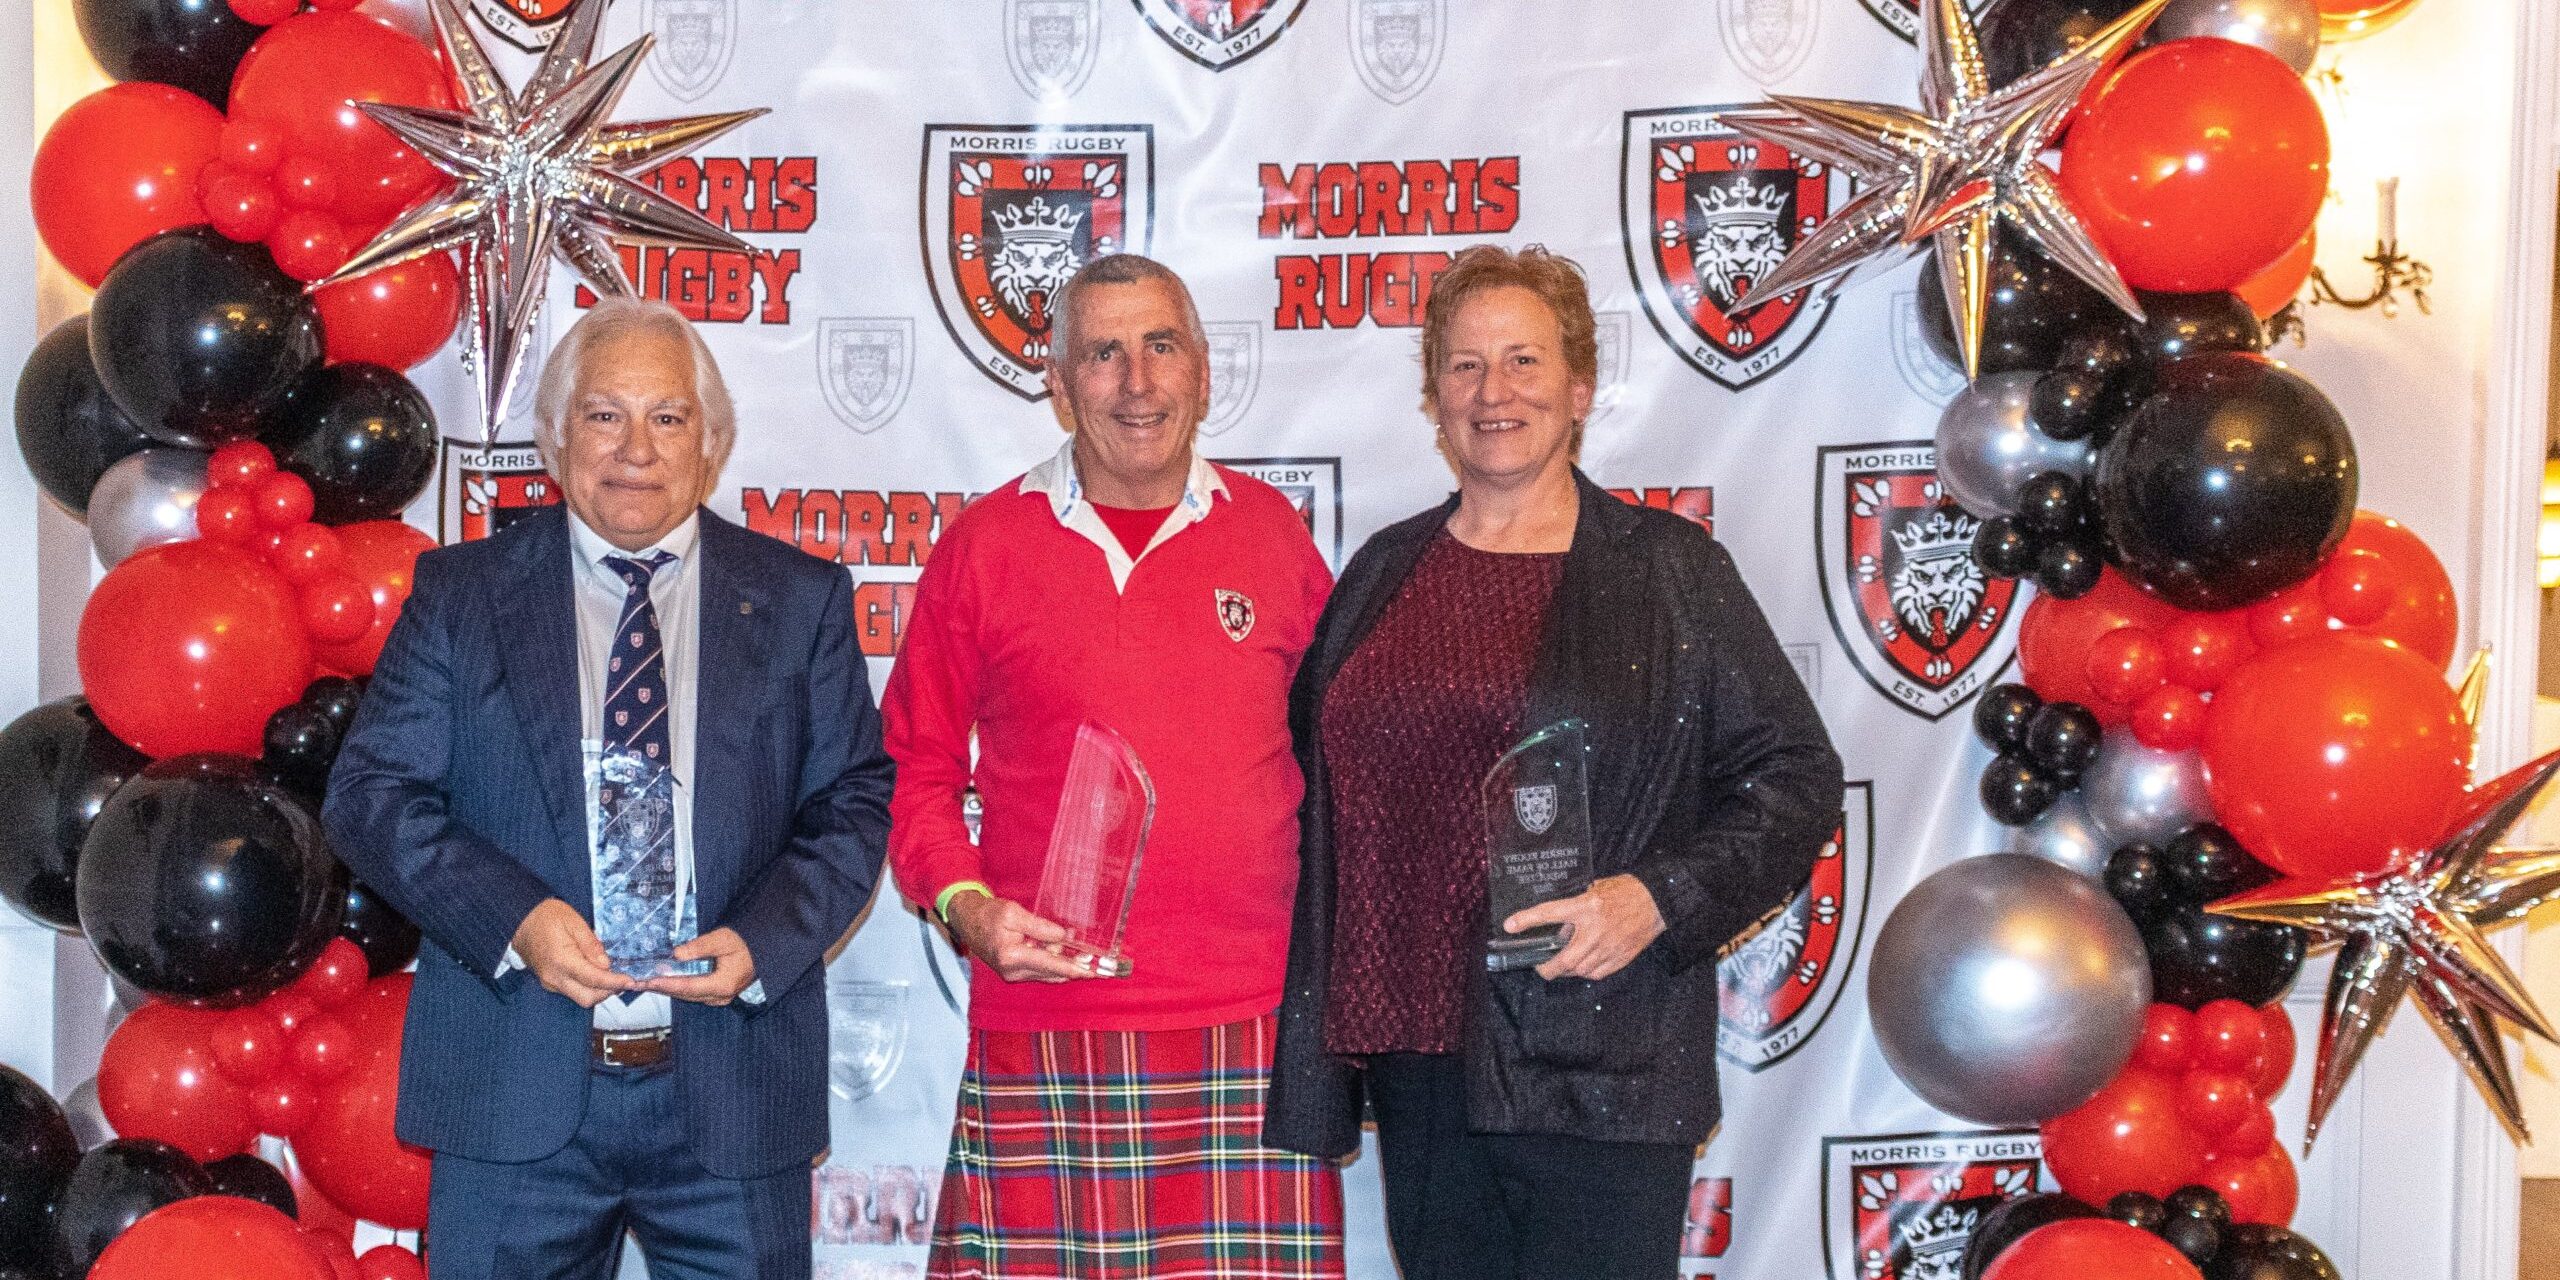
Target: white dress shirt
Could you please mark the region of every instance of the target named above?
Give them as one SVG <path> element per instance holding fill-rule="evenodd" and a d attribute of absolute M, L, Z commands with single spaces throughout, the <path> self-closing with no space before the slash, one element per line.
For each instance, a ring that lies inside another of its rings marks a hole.
<path fill-rule="evenodd" d="M 1061 525 L 1087 538 L 1103 551 L 1116 588 L 1123 591 L 1138 559 L 1210 513 L 1216 497 L 1228 496 L 1228 488 L 1215 466 L 1195 452 L 1190 462 L 1183 496 L 1140 554 L 1134 558 L 1093 508 L 1076 467 L 1072 433 L 1055 456 L 1031 469 L 1023 478 L 1021 491 L 1044 496 Z"/>

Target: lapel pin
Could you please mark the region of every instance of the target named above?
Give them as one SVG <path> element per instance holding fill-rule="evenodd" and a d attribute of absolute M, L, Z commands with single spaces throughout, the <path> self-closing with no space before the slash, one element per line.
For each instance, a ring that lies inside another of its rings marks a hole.
<path fill-rule="evenodd" d="M 741 601 L 738 608 L 739 613 L 743 616 L 751 615 L 753 611 L 753 606 L 751 602 Z"/>

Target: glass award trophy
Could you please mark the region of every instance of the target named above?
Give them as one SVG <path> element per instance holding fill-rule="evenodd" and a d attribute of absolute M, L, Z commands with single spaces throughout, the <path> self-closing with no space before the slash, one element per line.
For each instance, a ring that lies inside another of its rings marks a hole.
<path fill-rule="evenodd" d="M 1592 881 L 1591 835 L 1586 770 L 1586 723 L 1572 718 L 1535 731 L 1497 761 L 1482 784 L 1488 839 L 1488 900 L 1487 967 L 1495 972 L 1534 967 L 1562 950 L 1562 925 L 1548 925 L 1515 934 L 1503 932 L 1502 922 L 1511 915 L 1541 903 L 1584 892 Z"/>
<path fill-rule="evenodd" d="M 595 801 L 590 811 L 606 816 L 595 834 L 591 871 L 594 887 L 595 929 L 613 971 L 638 979 L 709 974 L 714 968 L 710 959 L 676 960 L 673 949 L 698 935 L 695 893 L 680 871 L 671 836 L 675 823 L 675 779 L 667 765 L 625 748 L 605 749 L 591 742 L 587 761 Z"/>
<path fill-rule="evenodd" d="M 1078 726 L 1034 909 L 1036 914 L 1065 928 L 1068 936 L 1062 948 L 1081 959 L 1100 977 L 1122 977 L 1132 969 L 1122 952 L 1123 936 L 1134 895 L 1135 882 L 1156 799 L 1150 779 L 1127 741 L 1110 728 L 1087 722 Z"/>

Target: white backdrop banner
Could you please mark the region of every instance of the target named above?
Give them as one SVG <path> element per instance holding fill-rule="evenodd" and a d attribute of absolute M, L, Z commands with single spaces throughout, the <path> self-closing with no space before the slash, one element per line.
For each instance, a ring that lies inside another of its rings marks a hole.
<path fill-rule="evenodd" d="M 1972 697 L 2011 667 L 2020 596 L 1961 556 L 1974 525 L 1935 485 L 1931 439 L 1939 406 L 1962 382 L 1920 342 L 1909 269 L 1832 297 L 1794 297 L 1739 318 L 1726 309 L 1849 191 L 1846 176 L 1719 128 L 1712 113 L 1772 89 L 1908 101 L 1917 79 L 1908 0 L 620 0 L 605 47 L 651 32 L 658 41 L 620 119 L 772 106 L 774 112 L 649 179 L 753 244 L 753 255 L 625 249 L 628 274 L 702 322 L 736 395 L 742 429 L 714 508 L 848 569 L 875 682 L 894 659 L 920 567 L 962 506 L 1055 450 L 1059 429 L 1038 383 L 1052 297 L 1076 264 L 1112 249 L 1152 253 L 1192 282 L 1210 338 L 1214 388 L 1202 449 L 1281 487 L 1336 566 L 1372 531 L 1439 499 L 1451 485 L 1418 407 L 1417 328 L 1431 277 L 1465 245 L 1541 243 L 1584 266 L 1599 315 L 1603 378 L 1583 465 L 1624 498 L 1688 515 L 1728 545 L 1826 717 L 1854 778 L 1845 826 L 1782 922 L 1729 961 L 1722 1027 L 1727 1121 L 1696 1167 L 1682 1273 L 1754 1280 L 1944 1280 L 1979 1216 L 2044 1179 L 2034 1133 L 1975 1131 L 1924 1106 L 1895 1080 L 1868 1039 L 1861 960 L 1896 898 L 1937 866 L 1997 845 L 1972 795 L 1983 756 L 1964 727 Z M 839 1280 L 920 1274 L 964 1043 L 965 970 L 930 929 L 886 891 L 831 972 L 835 1146 L 816 1184 L 819 1275 Z M 527 394 L 495 450 L 455 441 L 425 523 L 448 541 L 483 536 L 557 495 L 528 448 Z M 1354 1276 L 1388 1278 L 1371 1157 L 1352 1168 Z M 564 0 L 472 0 L 482 22 L 529 46 L 553 31 Z M 455 436 L 473 432 L 467 385 L 449 353 L 419 372 Z M 562 276 L 543 324 L 545 343 L 588 298 Z"/>

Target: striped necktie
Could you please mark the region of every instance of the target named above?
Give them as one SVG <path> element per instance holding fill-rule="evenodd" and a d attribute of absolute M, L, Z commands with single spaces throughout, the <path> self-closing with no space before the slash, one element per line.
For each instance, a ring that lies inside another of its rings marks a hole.
<path fill-rule="evenodd" d="M 690 894 L 679 901 L 674 822 L 674 787 L 665 660 L 657 615 L 649 591 L 654 573 L 675 559 L 663 551 L 644 558 L 606 556 L 603 562 L 627 583 L 627 595 L 608 655 L 597 790 L 596 841 L 593 867 L 597 933 L 616 971 L 642 977 L 697 969 L 668 961 L 673 947 L 696 933 Z"/>

